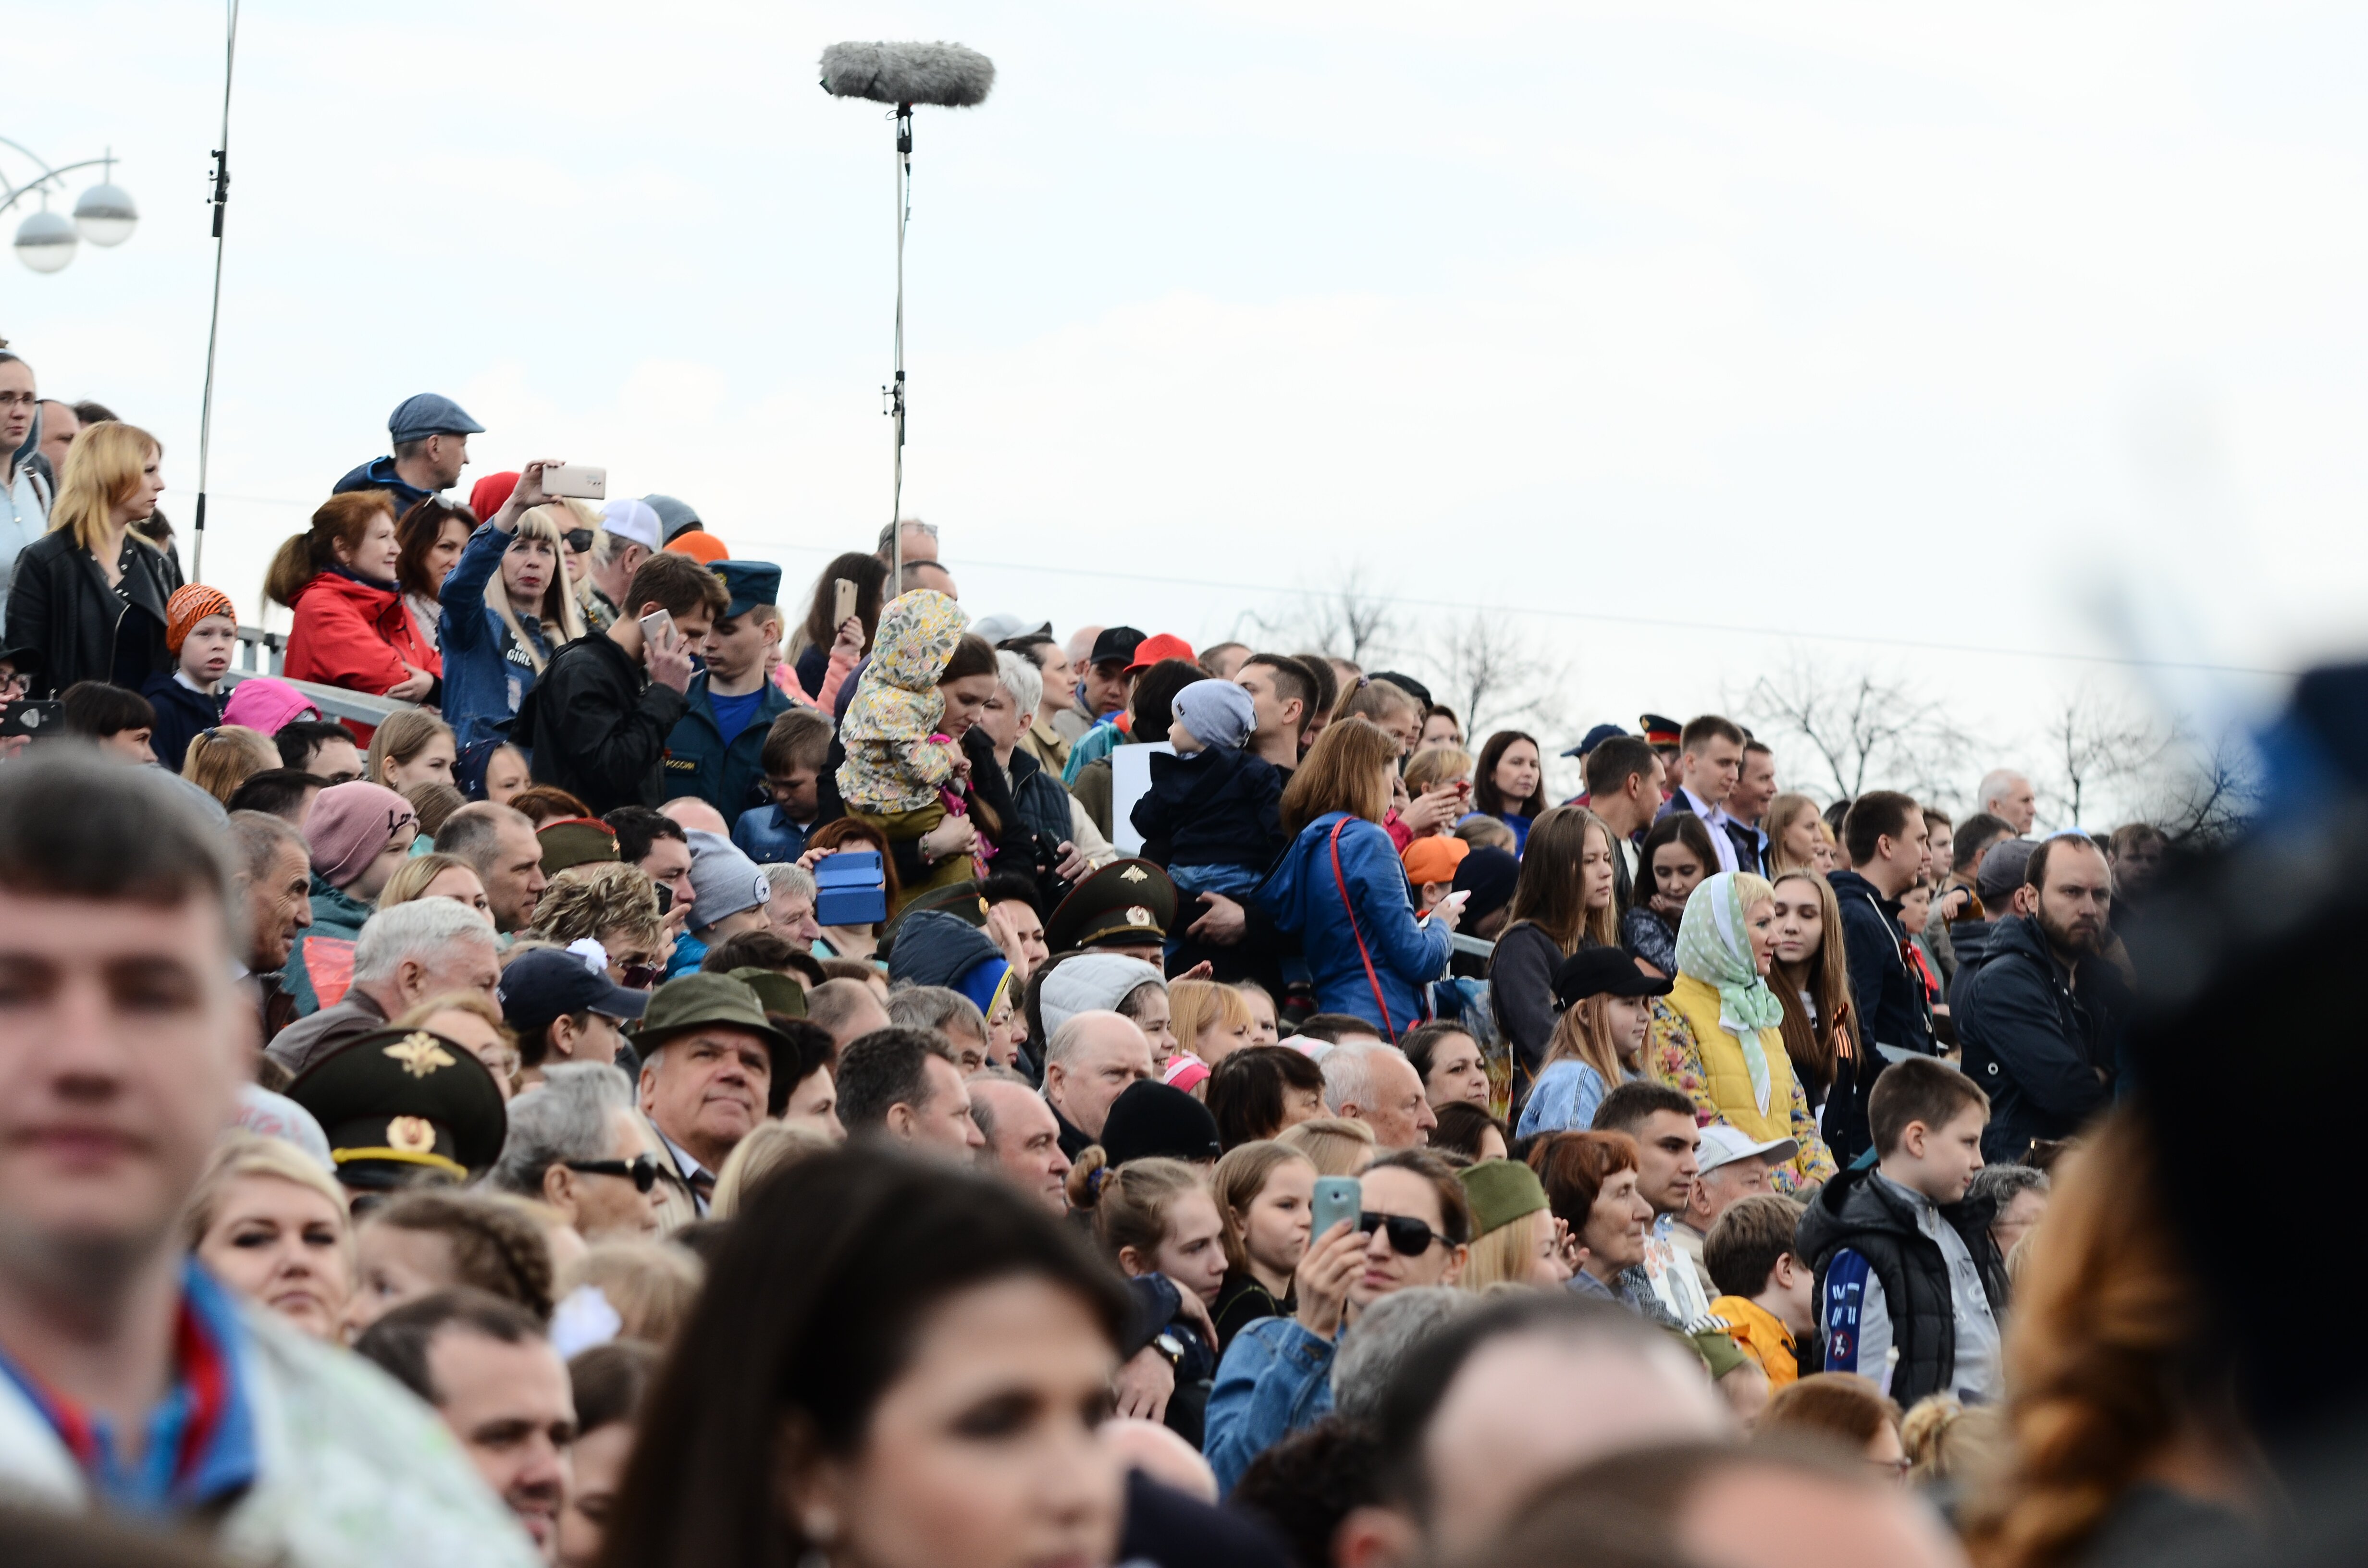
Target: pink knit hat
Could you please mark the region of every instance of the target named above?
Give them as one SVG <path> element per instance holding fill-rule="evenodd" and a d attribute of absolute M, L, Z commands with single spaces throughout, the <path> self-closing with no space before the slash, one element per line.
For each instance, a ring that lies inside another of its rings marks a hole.
<path fill-rule="evenodd" d="M 273 736 L 287 724 L 302 718 L 319 717 L 316 706 L 295 687 L 277 677 L 256 676 L 239 681 L 231 692 L 224 709 L 224 722 L 252 728 L 268 736 Z"/>
<path fill-rule="evenodd" d="M 334 887 L 342 889 L 353 881 L 384 849 L 392 834 L 402 824 L 416 821 L 413 808 L 401 795 L 382 786 L 358 780 L 330 787 L 319 792 L 303 828 L 313 869 Z"/>

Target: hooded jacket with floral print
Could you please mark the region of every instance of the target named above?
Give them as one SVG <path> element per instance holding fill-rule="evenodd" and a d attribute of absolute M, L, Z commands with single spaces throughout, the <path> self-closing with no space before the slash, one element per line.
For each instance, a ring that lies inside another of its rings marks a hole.
<path fill-rule="evenodd" d="M 937 803 L 940 788 L 953 778 L 956 747 L 930 740 L 943 719 L 946 703 L 938 685 L 965 629 L 968 619 L 951 597 L 925 588 L 905 594 L 892 601 L 881 614 L 873 651 L 839 730 L 847 758 L 836 774 L 841 796 L 851 810 L 876 814 L 919 810 Z"/>

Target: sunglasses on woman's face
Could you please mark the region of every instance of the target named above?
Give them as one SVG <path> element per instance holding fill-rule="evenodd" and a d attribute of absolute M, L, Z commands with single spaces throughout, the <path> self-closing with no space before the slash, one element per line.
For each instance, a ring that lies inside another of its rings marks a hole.
<path fill-rule="evenodd" d="M 632 1180 L 638 1192 L 646 1194 L 652 1190 L 659 1176 L 659 1168 L 655 1156 L 644 1153 L 630 1163 L 614 1159 L 563 1162 L 566 1168 L 579 1173 L 606 1175 Z"/>
<path fill-rule="evenodd" d="M 1384 1231 L 1391 1250 L 1402 1256 L 1413 1257 L 1424 1255 L 1434 1243 L 1444 1239 L 1424 1221 L 1409 1217 L 1361 1212 L 1357 1222 L 1359 1231 L 1367 1234 Z"/>
<path fill-rule="evenodd" d="M 567 530 L 561 536 L 568 549 L 573 552 L 580 554 L 591 549 L 595 539 L 595 530 L 587 528 L 578 528 Z"/>
<path fill-rule="evenodd" d="M 646 990 L 654 988 L 665 975 L 663 966 L 654 963 L 628 961 L 620 965 L 620 984 L 627 989 Z"/>

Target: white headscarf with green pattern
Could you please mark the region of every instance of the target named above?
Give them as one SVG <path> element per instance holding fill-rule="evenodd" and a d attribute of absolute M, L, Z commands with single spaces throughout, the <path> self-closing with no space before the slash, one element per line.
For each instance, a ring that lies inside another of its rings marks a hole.
<path fill-rule="evenodd" d="M 1772 1089 L 1768 1057 L 1759 1037 L 1760 1029 L 1782 1027 L 1782 1006 L 1758 970 L 1736 873 L 1722 872 L 1702 881 L 1689 898 L 1676 943 L 1679 970 L 1714 988 L 1720 998 L 1720 1025 L 1738 1040 L 1760 1114 L 1769 1114 Z"/>

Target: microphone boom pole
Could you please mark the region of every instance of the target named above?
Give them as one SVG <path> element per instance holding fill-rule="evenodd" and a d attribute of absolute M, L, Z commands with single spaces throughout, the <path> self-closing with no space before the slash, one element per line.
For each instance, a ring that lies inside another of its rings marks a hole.
<path fill-rule="evenodd" d="M 892 599 L 903 589 L 901 494 L 907 407 L 905 358 L 905 248 L 909 220 L 914 107 L 923 104 L 969 108 L 984 101 L 993 85 L 995 70 L 988 57 L 958 44 L 880 43 L 839 43 L 825 49 L 820 60 L 821 85 L 833 96 L 892 105 L 895 127 L 896 283 L 892 382 L 883 389 L 883 410 L 893 420 L 891 539 Z"/>

